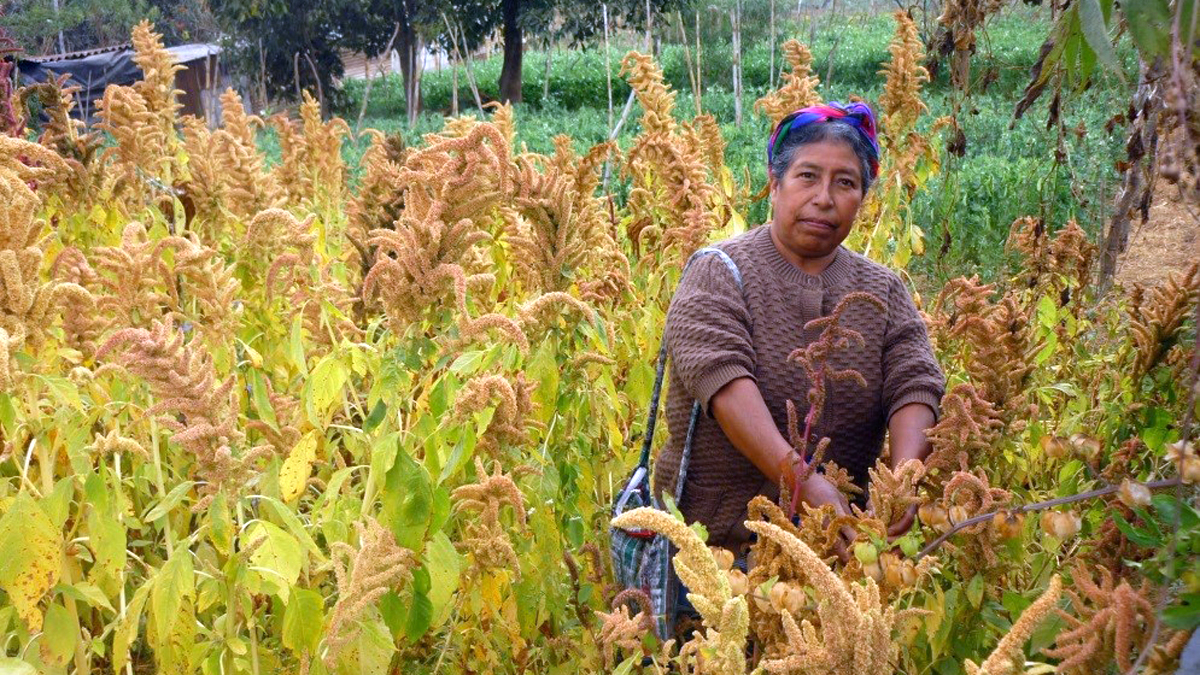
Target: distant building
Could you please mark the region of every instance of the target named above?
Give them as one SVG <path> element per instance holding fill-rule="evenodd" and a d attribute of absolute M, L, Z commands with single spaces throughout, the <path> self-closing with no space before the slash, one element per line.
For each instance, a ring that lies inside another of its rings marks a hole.
<path fill-rule="evenodd" d="M 18 60 L 19 84 L 23 85 L 44 82 L 64 74 L 68 75 L 67 85 L 79 86 L 77 105 L 73 115 L 89 124 L 95 120 L 96 102 L 102 98 L 105 88 L 111 84 L 128 86 L 141 79 L 141 71 L 133 61 L 134 51 L 130 43 L 115 46 L 54 55 L 22 58 Z M 232 83 L 229 75 L 219 62 L 220 46 L 211 44 L 186 44 L 166 48 L 184 68 L 176 73 L 175 85 L 180 91 L 181 114 L 191 114 L 209 121 L 210 125 L 219 119 L 219 93 Z"/>

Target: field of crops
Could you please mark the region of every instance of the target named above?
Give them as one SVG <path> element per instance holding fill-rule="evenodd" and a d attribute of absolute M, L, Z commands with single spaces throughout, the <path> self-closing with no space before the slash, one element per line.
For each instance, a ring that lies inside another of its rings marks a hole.
<path fill-rule="evenodd" d="M 580 154 L 566 135 L 545 155 L 518 147 L 513 110 L 498 106 L 486 120 L 455 118 L 414 145 L 375 131 L 352 187 L 341 151 L 349 127 L 306 98 L 300 120 L 272 119 L 281 159 L 268 164 L 257 143 L 260 121 L 228 91 L 219 130 L 177 115 L 171 58 L 147 24 L 133 32 L 144 81 L 105 92 L 98 134 L 84 133 L 67 116 L 72 97 L 50 85 L 31 90 L 50 119 L 36 139 L 0 134 L 0 517 L 0 673 L 725 673 L 1108 673 L 1170 673 L 1200 615 L 1200 459 L 1187 433 L 1196 408 L 1194 311 L 1200 286 L 1196 267 L 1160 286 L 1095 297 L 1091 280 L 1096 249 L 1076 222 L 1014 221 L 1007 246 L 1024 261 L 1017 276 L 990 284 L 961 277 L 918 300 L 949 383 L 927 462 L 873 472 L 872 511 L 830 520 L 810 511 L 797 527 L 770 501 L 751 502 L 755 565 L 746 576 L 702 542 L 703 532 L 662 513 L 630 512 L 622 522 L 667 533 L 681 550 L 676 563 L 704 620 L 685 642 L 658 643 L 635 593 L 616 598 L 607 548 L 612 494 L 637 457 L 666 307 L 689 252 L 752 226 L 744 215 L 756 191 L 726 166 L 720 128 L 711 116 L 678 123 L 674 95 L 653 58 L 630 53 L 621 69 L 641 103 L 636 135 L 625 150 L 606 143 Z M 927 119 L 917 28 L 899 13 L 879 102 L 884 158 L 881 177 L 848 244 L 904 274 L 926 243 L 909 207 L 940 169 L 943 138 L 957 122 Z M 818 100 L 804 47 L 784 46 L 794 69 L 758 108 L 767 118 Z M 921 520 L 894 548 L 886 544 L 886 522 L 915 503 Z M 832 555 L 839 526 L 855 528 L 859 542 L 847 563 Z"/>

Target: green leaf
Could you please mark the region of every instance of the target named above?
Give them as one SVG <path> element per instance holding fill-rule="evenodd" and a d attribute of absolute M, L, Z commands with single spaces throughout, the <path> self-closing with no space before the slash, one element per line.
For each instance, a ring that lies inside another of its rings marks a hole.
<path fill-rule="evenodd" d="M 323 427 L 325 418 L 331 407 L 342 398 L 342 391 L 349 378 L 350 369 L 338 354 L 329 354 L 320 360 L 314 368 L 305 384 L 304 398 L 310 422 L 318 428 Z"/>
<path fill-rule="evenodd" d="M 1200 593 L 1185 593 L 1179 597 L 1177 603 L 1165 609 L 1162 614 L 1164 624 L 1177 630 L 1192 630 L 1200 626 Z"/>
<path fill-rule="evenodd" d="M 155 576 L 150 601 L 154 623 L 155 633 L 161 640 L 170 634 L 174 624 L 182 618 L 186 600 L 195 598 L 195 581 L 191 553 L 182 542 Z"/>
<path fill-rule="evenodd" d="M 1139 546 L 1150 548 L 1156 548 L 1162 543 L 1147 531 L 1133 527 L 1119 512 L 1113 512 L 1112 516 L 1117 527 L 1128 539 Z"/>
<path fill-rule="evenodd" d="M 380 521 L 391 529 L 396 536 L 399 545 L 417 552 L 421 551 L 425 534 L 432 515 L 433 499 L 432 483 L 425 468 L 413 460 L 397 442 L 394 463 L 386 474 L 381 499 Z"/>
<path fill-rule="evenodd" d="M 411 597 L 405 630 L 405 635 L 410 642 L 414 642 L 421 638 L 432 626 L 434 618 L 433 606 L 428 594 L 431 589 L 431 575 L 422 567 L 413 570 L 413 583 L 411 589 Z"/>
<path fill-rule="evenodd" d="M 966 597 L 973 607 L 979 608 L 982 601 L 984 586 L 984 581 L 982 575 L 976 573 L 966 587 Z"/>
<path fill-rule="evenodd" d="M 126 607 L 125 615 L 119 622 L 114 632 L 112 654 L 113 675 L 122 675 L 128 662 L 129 648 L 138 635 L 140 617 L 154 582 L 151 580 L 139 587 Z"/>
<path fill-rule="evenodd" d="M 279 480 L 280 494 L 284 502 L 291 502 L 297 499 L 305 490 L 316 454 L 321 435 L 317 430 L 312 429 L 297 442 L 281 465 L 279 472 Z"/>
<path fill-rule="evenodd" d="M 165 497 L 142 517 L 142 520 L 146 522 L 153 522 L 166 515 L 183 501 L 189 490 L 195 485 L 195 481 L 184 481 L 171 489 Z"/>
<path fill-rule="evenodd" d="M 266 504 L 288 531 L 297 539 L 304 550 L 308 551 L 318 563 L 323 564 L 326 560 L 325 556 L 296 514 L 284 504 L 273 498 L 265 496 L 258 496 L 260 504 Z"/>
<path fill-rule="evenodd" d="M 247 530 L 242 548 L 253 545 L 260 539 L 265 539 L 250 555 L 251 568 L 260 573 L 265 583 L 286 603 L 289 599 L 289 590 L 298 580 L 303 560 L 300 547 L 295 537 L 272 523 L 260 520 L 252 524 Z"/>
<path fill-rule="evenodd" d="M 5 393 L 0 395 L 0 425 L 3 429 L 7 438 L 13 434 L 16 422 L 16 411 L 9 395 Z"/>
<path fill-rule="evenodd" d="M 0 657 L 0 675 L 39 675 L 35 667 L 24 661 L 16 658 L 8 657 Z"/>
<path fill-rule="evenodd" d="M 485 350 L 475 350 L 462 353 L 450 366 L 449 371 L 456 375 L 471 375 L 476 372 L 486 352 Z"/>
<path fill-rule="evenodd" d="M 234 535 L 235 531 L 230 512 L 227 495 L 223 492 L 219 492 L 214 498 L 209 507 L 209 537 L 216 549 L 226 555 L 230 555 L 233 550 Z"/>
<path fill-rule="evenodd" d="M 299 373 L 308 374 L 306 355 L 303 346 L 303 315 L 298 312 L 293 319 L 289 337 L 289 357 Z"/>
<path fill-rule="evenodd" d="M 1122 0 L 1123 15 L 1127 23 L 1132 40 L 1140 52 L 1143 60 L 1150 63 L 1157 56 L 1166 55 L 1170 42 L 1169 30 L 1173 19 L 1168 0 Z"/>
<path fill-rule="evenodd" d="M 397 649 L 385 624 L 381 620 L 364 621 L 360 624 L 362 629 L 356 640 L 358 668 L 353 671 L 357 675 L 386 675 L 393 655 Z"/>
<path fill-rule="evenodd" d="M 39 652 L 45 662 L 55 666 L 61 666 L 65 664 L 73 652 L 76 643 L 80 638 L 78 621 L 71 614 L 64 605 L 56 602 L 50 604 L 46 612 L 42 638 L 39 647 Z"/>
<path fill-rule="evenodd" d="M 315 652 L 324 630 L 324 600 L 320 593 L 313 590 L 302 588 L 294 588 L 284 613 L 282 641 L 285 646 L 298 653 L 306 650 L 311 653 Z"/>
<path fill-rule="evenodd" d="M 8 594 L 8 601 L 16 607 L 17 614 L 25 623 L 31 633 L 41 630 L 43 618 L 37 603 L 57 582 L 60 575 L 63 543 L 60 530 L 55 527 L 43 509 L 25 492 L 18 494 L 0 521 L 0 581 L 0 585 Z"/>
<path fill-rule="evenodd" d="M 71 476 L 59 480 L 54 486 L 53 490 L 43 498 L 40 505 L 50 519 L 55 529 L 61 530 L 65 523 L 70 513 L 75 490 L 75 478 Z"/>
<path fill-rule="evenodd" d="M 448 611 L 459 585 L 462 568 L 461 557 L 446 534 L 439 530 L 431 538 L 426 548 L 425 566 L 430 578 L 429 600 L 431 604 L 431 612 L 434 619 L 440 621 Z"/>
<path fill-rule="evenodd" d="M 380 598 L 379 605 L 380 614 L 395 639 L 403 635 L 407 623 L 408 607 L 405 601 L 394 591 L 388 591 Z"/>
<path fill-rule="evenodd" d="M 1123 79 L 1123 75 L 1105 21 L 1104 15 L 1099 0 L 1079 0 L 1077 7 L 1081 30 L 1088 46 L 1095 52 L 1099 62 L 1115 72 Z"/>
<path fill-rule="evenodd" d="M 387 411 L 387 405 L 381 398 L 374 406 L 364 421 L 362 426 L 362 430 L 367 433 L 371 433 L 385 420 Z"/>
<path fill-rule="evenodd" d="M 59 585 L 54 589 L 66 596 L 84 602 L 93 607 L 102 608 L 112 612 L 116 611 L 109 600 L 99 588 L 94 585 L 84 582 L 80 582 L 73 585 Z"/>
<path fill-rule="evenodd" d="M 262 372 L 256 369 L 249 369 L 247 373 L 253 402 L 259 418 L 274 428 L 278 429 L 278 424 L 274 410 L 269 398 L 264 376 Z"/>

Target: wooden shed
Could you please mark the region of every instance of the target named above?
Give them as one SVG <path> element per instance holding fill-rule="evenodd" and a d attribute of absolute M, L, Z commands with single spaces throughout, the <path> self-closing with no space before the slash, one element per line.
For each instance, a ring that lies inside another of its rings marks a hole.
<path fill-rule="evenodd" d="M 64 74 L 68 76 L 67 84 L 79 87 L 78 102 L 74 115 L 90 124 L 93 120 L 97 101 L 102 98 L 105 88 L 111 84 L 128 86 L 141 79 L 141 71 L 133 61 L 134 51 L 130 43 L 110 47 L 53 55 L 22 58 L 18 60 L 19 84 L 29 84 L 46 81 Z M 212 124 L 219 116 L 219 93 L 230 84 L 230 78 L 221 65 L 219 57 L 221 49 L 218 45 L 195 43 L 166 48 L 184 68 L 176 73 L 175 85 L 182 93 L 180 100 L 182 114 L 191 114 L 206 119 Z"/>

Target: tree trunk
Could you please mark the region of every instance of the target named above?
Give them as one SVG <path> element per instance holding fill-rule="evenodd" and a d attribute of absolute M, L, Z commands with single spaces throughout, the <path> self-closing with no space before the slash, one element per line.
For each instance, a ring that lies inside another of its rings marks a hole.
<path fill-rule="evenodd" d="M 522 100 L 522 83 L 521 70 L 523 51 L 522 32 L 518 22 L 520 10 L 520 0 L 502 0 L 502 6 L 504 41 L 504 53 L 502 69 L 499 80 L 499 90 L 501 101 L 505 103 L 516 103 Z"/>
<path fill-rule="evenodd" d="M 406 105 L 406 120 L 413 120 L 420 109 L 419 89 L 416 85 L 416 61 L 419 48 L 419 41 L 413 26 L 406 16 L 402 15 L 397 33 L 396 41 Z"/>
<path fill-rule="evenodd" d="M 1156 121 L 1161 110 L 1163 97 L 1158 83 L 1164 78 L 1161 60 L 1149 65 L 1139 59 L 1139 83 L 1130 106 L 1135 115 L 1129 121 L 1129 132 L 1126 147 L 1128 168 L 1125 173 L 1114 204 L 1114 210 L 1103 245 L 1099 283 L 1101 293 L 1106 293 L 1111 286 L 1117 269 L 1119 256 L 1127 249 L 1130 228 L 1135 212 L 1140 212 L 1144 223 L 1152 200 L 1156 171 L 1158 139 Z"/>

